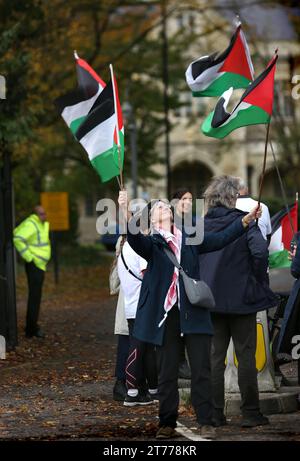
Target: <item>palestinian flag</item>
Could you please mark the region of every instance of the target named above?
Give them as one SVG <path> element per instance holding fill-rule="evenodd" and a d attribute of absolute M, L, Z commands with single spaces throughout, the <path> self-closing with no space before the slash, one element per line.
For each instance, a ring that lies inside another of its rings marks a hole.
<path fill-rule="evenodd" d="M 100 176 L 103 183 L 120 174 L 120 166 L 123 167 L 124 151 L 124 130 L 122 118 L 122 113 L 118 96 L 117 84 L 114 77 L 107 85 L 85 61 L 81 59 L 75 53 L 78 84 L 78 88 L 74 91 L 56 100 L 56 104 L 58 107 L 62 116 L 77 140 L 80 142 L 87 152 L 90 160 L 93 166 Z"/>
<path fill-rule="evenodd" d="M 204 121 L 201 128 L 203 133 L 207 136 L 217 138 L 223 138 L 236 129 L 243 126 L 269 123 L 272 114 L 274 90 L 274 78 L 276 67 L 277 53 L 270 62 L 267 67 L 248 87 L 230 114 L 226 110 L 227 106 L 233 91 L 232 87 L 225 92 L 219 100 L 215 108 Z"/>
<path fill-rule="evenodd" d="M 220 54 L 214 53 L 208 56 L 204 56 L 193 62 L 189 66 L 186 72 L 186 80 L 188 85 L 192 91 L 193 95 L 197 97 L 208 96 L 219 96 L 230 87 L 237 88 L 247 88 L 249 84 L 253 79 L 254 71 L 246 39 L 239 24 L 233 36 L 227 49 Z"/>
<path fill-rule="evenodd" d="M 271 218 L 272 230 L 272 235 L 269 247 L 269 268 L 290 267 L 291 262 L 288 258 L 288 252 L 290 249 L 290 245 L 294 235 L 286 207 L 285 207 L 277 213 Z M 298 201 L 294 204 L 289 206 L 289 211 L 295 234 L 298 230 Z"/>

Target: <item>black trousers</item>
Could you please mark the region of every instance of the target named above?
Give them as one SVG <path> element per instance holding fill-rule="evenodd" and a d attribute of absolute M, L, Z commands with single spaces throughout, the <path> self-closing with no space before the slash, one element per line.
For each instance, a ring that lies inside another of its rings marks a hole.
<path fill-rule="evenodd" d="M 28 301 L 27 306 L 26 329 L 26 335 L 32 335 L 36 333 L 38 329 L 38 320 L 39 316 L 42 293 L 42 289 L 45 275 L 44 271 L 36 267 L 32 261 L 31 263 L 25 263 L 25 268 L 27 277 L 28 285 Z"/>
<path fill-rule="evenodd" d="M 231 315 L 212 313 L 212 319 L 214 328 L 214 332 L 212 352 L 212 371 L 213 393 L 214 406 L 216 413 L 224 410 L 224 383 L 225 361 L 230 340 L 232 338 L 238 362 L 238 383 L 242 399 L 241 410 L 244 417 L 255 415 L 259 412 L 259 395 L 257 377 L 256 361 L 255 357 L 257 332 L 256 321 L 256 314 L 238 315 Z"/>
<path fill-rule="evenodd" d="M 132 335 L 135 319 L 128 319 L 129 335 L 129 352 L 126 367 L 126 384 L 128 389 L 138 389 L 144 392 L 149 388 L 152 389 L 157 389 L 157 370 L 155 346 L 152 344 L 146 343 L 139 340 Z"/>
<path fill-rule="evenodd" d="M 179 365 L 182 355 L 182 340 L 180 326 L 180 314 L 177 306 L 175 304 L 168 315 L 166 321 L 163 345 L 157 346 L 158 372 L 159 412 L 160 426 L 165 426 L 176 427 L 176 423 L 178 415 L 179 398 L 178 385 L 178 379 Z M 211 425 L 212 421 L 212 408 L 211 361 L 211 336 L 202 334 L 186 334 L 184 338 L 191 370 L 191 400 L 196 414 L 197 422 L 201 425 Z"/>
<path fill-rule="evenodd" d="M 125 372 L 129 349 L 129 336 L 127 335 L 117 335 L 118 339 L 116 360 L 115 373 L 116 378 L 125 382 L 126 378 L 126 376 Z"/>

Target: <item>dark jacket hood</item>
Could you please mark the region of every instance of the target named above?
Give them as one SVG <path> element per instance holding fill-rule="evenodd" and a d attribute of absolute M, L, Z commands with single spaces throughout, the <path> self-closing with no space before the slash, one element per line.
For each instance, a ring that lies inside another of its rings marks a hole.
<path fill-rule="evenodd" d="M 268 257 L 267 242 L 263 237 L 259 229 L 253 221 L 245 233 L 229 245 L 218 251 L 200 255 L 200 278 L 210 286 L 216 302 L 215 312 L 230 314 L 250 314 L 273 307 L 277 304 L 277 299 L 268 287 L 267 278 L 267 271 Z M 205 217 L 205 233 L 221 232 L 234 221 L 243 218 L 247 213 L 237 209 L 231 209 L 223 206 L 219 206 L 210 209 Z"/>
<path fill-rule="evenodd" d="M 217 206 L 209 210 L 205 216 L 205 228 L 209 229 L 209 231 L 219 231 L 225 228 L 233 222 L 237 218 L 245 216 L 247 213 L 242 211 L 235 208 L 228 208 L 224 206 Z"/>

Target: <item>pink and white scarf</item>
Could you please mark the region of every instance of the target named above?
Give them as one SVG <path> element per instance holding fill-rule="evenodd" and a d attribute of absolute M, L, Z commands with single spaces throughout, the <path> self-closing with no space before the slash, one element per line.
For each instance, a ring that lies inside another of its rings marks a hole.
<path fill-rule="evenodd" d="M 174 265 L 174 272 L 172 277 L 171 284 L 169 288 L 165 299 L 164 306 L 165 314 L 163 318 L 157 327 L 161 327 L 167 317 L 168 313 L 175 304 L 178 299 L 179 303 L 179 270 Z M 158 231 L 167 242 L 170 248 L 175 255 L 179 263 L 180 263 L 181 250 L 182 234 L 180 230 L 173 224 L 173 233 L 166 231 L 162 229 L 158 229 Z"/>

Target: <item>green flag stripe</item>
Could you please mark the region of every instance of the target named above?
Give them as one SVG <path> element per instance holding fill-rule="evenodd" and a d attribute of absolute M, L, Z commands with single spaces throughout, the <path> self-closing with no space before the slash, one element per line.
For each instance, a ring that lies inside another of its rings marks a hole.
<path fill-rule="evenodd" d="M 269 265 L 270 269 L 279 268 L 283 268 L 287 267 L 287 268 L 291 266 L 291 262 L 288 258 L 288 250 L 284 250 L 282 251 L 275 252 L 269 255 Z"/>
<path fill-rule="evenodd" d="M 86 116 L 83 116 L 76 119 L 71 122 L 70 127 L 69 127 L 73 134 L 75 134 L 77 130 L 82 123 L 86 118 Z"/>
<path fill-rule="evenodd" d="M 249 108 L 241 110 L 238 113 L 231 121 L 221 126 L 216 128 L 212 128 L 211 123 L 213 116 L 214 112 L 210 113 L 203 123 L 201 128 L 203 133 L 208 136 L 216 138 L 223 138 L 229 134 L 233 130 L 243 126 L 260 124 L 269 122 L 270 118 L 269 114 L 260 108 L 256 106 L 250 106 Z"/>
<path fill-rule="evenodd" d="M 118 175 L 119 175 L 119 169 L 116 165 L 114 161 L 113 154 L 113 148 L 112 148 L 107 151 L 95 157 L 94 158 L 91 162 L 93 166 L 101 178 L 102 182 L 105 182 Z"/>
<path fill-rule="evenodd" d="M 112 148 L 106 151 L 101 153 L 93 158 L 91 162 L 93 166 L 101 178 L 102 182 L 105 182 L 120 174 L 119 163 L 119 158 L 118 147 L 115 143 Z M 119 135 L 121 148 L 120 146 L 120 154 L 121 164 L 123 168 L 124 156 L 124 135 L 120 130 Z"/>
<path fill-rule="evenodd" d="M 224 74 L 214 80 L 207 88 L 202 91 L 196 92 L 192 92 L 193 96 L 196 97 L 208 96 L 209 97 L 222 95 L 228 88 L 232 87 L 235 89 L 243 88 L 247 88 L 250 82 L 247 78 L 241 75 L 229 72 L 225 72 Z"/>

